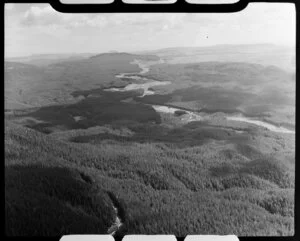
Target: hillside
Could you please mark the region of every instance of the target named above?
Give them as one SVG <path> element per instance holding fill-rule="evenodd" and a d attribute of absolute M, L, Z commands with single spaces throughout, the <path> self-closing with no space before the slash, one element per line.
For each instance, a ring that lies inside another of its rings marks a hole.
<path fill-rule="evenodd" d="M 274 123 L 290 125 L 295 126 L 295 75 L 275 66 L 266 66 L 259 64 L 254 64 L 243 62 L 201 62 L 197 63 L 175 64 L 160 64 L 152 66 L 150 70 L 146 75 L 148 78 L 159 79 L 162 81 L 171 81 L 170 85 L 155 87 L 156 94 L 137 98 L 139 102 L 163 105 L 169 105 L 207 112 L 241 112 L 248 116 L 264 117 L 264 119 Z"/>
<path fill-rule="evenodd" d="M 143 56 L 120 53 L 109 53 L 107 54 L 102 54 L 79 60 L 65 61 L 41 67 L 28 64 L 24 64 L 15 62 L 6 62 L 5 66 L 5 109 L 18 109 L 42 106 L 53 104 L 73 103 L 79 100 L 70 95 L 73 91 L 80 90 L 84 90 L 108 86 L 120 86 L 125 85 L 123 81 L 115 78 L 116 75 L 122 72 L 137 72 L 140 70 L 137 65 L 131 63 L 134 59 L 151 60 L 159 59 L 154 56 Z"/>
<path fill-rule="evenodd" d="M 11 236 L 26 235 L 38 235 L 53 236 L 72 233 L 107 233 L 117 218 L 123 223 L 117 234 L 174 234 L 181 237 L 191 234 L 223 234 L 234 233 L 239 236 L 261 236 L 294 235 L 295 147 L 295 74 L 277 66 L 243 61 L 196 61 L 199 56 L 214 49 L 187 49 L 165 49 L 156 55 L 140 55 L 114 52 L 95 55 L 84 59 L 59 62 L 42 67 L 21 63 L 5 62 L 5 169 L 6 233 Z M 267 55 L 274 50 L 274 46 L 252 46 L 246 51 L 244 46 L 235 46 L 239 53 L 266 51 Z M 234 46 L 219 46 L 214 50 L 230 59 Z M 177 62 L 185 53 L 195 61 L 189 62 Z M 169 58 L 162 57 L 166 52 Z"/>
<path fill-rule="evenodd" d="M 36 132 L 10 124 L 6 122 L 5 137 L 5 149 L 6 153 L 5 164 L 5 195 L 6 235 L 28 236 L 59 236 L 64 234 L 101 233 L 105 233 L 114 218 L 111 201 L 105 190 L 98 188 L 84 172 L 78 166 L 71 162 L 66 161 L 63 157 L 58 156 L 62 153 L 51 154 L 51 149 L 55 149 L 61 144 Z"/>
<path fill-rule="evenodd" d="M 277 156 L 268 154 L 268 149 L 257 150 L 258 143 L 274 140 L 273 136 L 256 133 L 254 141 L 240 143 L 226 137 L 216 137 L 200 146 L 183 146 L 175 142 L 171 145 L 159 139 L 143 142 L 135 138 L 129 143 L 115 132 L 112 136 L 100 135 L 92 138 L 75 140 L 86 144 L 58 140 L 63 133 L 50 136 L 5 121 L 5 165 L 6 181 L 5 185 L 6 213 L 6 233 L 10 235 L 54 235 L 70 233 L 105 233 L 112 220 L 111 203 L 108 193 L 114 195 L 123 213 L 122 216 L 125 226 L 122 232 L 129 233 L 171 233 L 181 237 L 189 233 L 218 234 L 234 233 L 238 235 L 292 235 L 294 210 L 293 199 L 294 176 L 293 169 L 294 164 L 293 153 L 288 154 L 283 146 L 285 135 L 275 138 L 279 142 Z M 181 134 L 181 139 L 190 139 L 190 133 Z M 201 133 L 201 126 L 192 133 Z M 287 163 L 287 155 L 291 155 Z"/>
<path fill-rule="evenodd" d="M 167 85 L 156 86 L 152 88 L 153 94 L 141 96 L 142 90 L 138 88 L 127 91 L 106 91 L 106 86 L 119 88 L 130 84 L 130 79 L 120 78 L 115 81 L 109 82 L 109 76 L 113 76 L 109 59 L 102 55 L 89 62 L 62 63 L 56 66 L 66 70 L 65 78 L 70 79 L 67 74 L 79 76 L 85 75 L 86 71 L 92 71 L 95 75 L 90 74 L 82 77 L 88 82 L 83 86 L 79 78 L 77 83 L 73 80 L 70 84 L 68 97 L 73 101 L 51 104 L 37 108 L 25 108 L 23 112 L 14 115 L 19 123 L 23 119 L 22 123 L 38 130 L 49 133 L 58 130 L 88 128 L 93 126 L 109 124 L 120 121 L 133 121 L 145 123 L 150 122 L 161 123 L 161 117 L 151 105 L 159 105 L 176 107 L 201 112 L 204 116 L 218 112 L 224 113 L 228 115 L 240 113 L 247 117 L 254 118 L 279 126 L 295 129 L 295 76 L 279 68 L 272 66 L 265 67 L 260 64 L 208 62 L 193 64 L 159 64 L 151 65 L 150 71 L 142 75 L 144 79 L 159 81 L 170 81 Z M 99 80 L 99 76 L 107 76 L 102 83 L 102 86 L 95 86 L 87 89 L 88 83 Z M 114 61 L 114 64 L 119 71 L 124 67 L 123 60 Z M 71 92 L 72 86 L 77 86 L 81 84 L 81 89 Z M 98 71 L 100 65 L 105 69 L 104 73 Z M 54 91 L 48 91 L 47 95 L 51 95 Z M 37 92 L 39 95 L 48 89 Z M 99 64 L 98 60 L 105 63 Z M 53 80 L 53 85 L 58 82 Z M 132 64 L 132 68 L 137 66 Z M 26 121 L 29 117 L 30 121 Z"/>

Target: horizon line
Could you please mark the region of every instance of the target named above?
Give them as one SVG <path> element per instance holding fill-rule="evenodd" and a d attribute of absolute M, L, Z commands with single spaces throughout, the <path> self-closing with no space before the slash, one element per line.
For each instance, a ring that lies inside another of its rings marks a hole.
<path fill-rule="evenodd" d="M 207 48 L 219 46 L 237 46 L 258 45 L 268 45 L 282 47 L 295 47 L 295 44 L 280 44 L 261 42 L 263 43 L 255 43 L 251 44 L 249 43 L 229 44 L 216 44 L 212 45 L 192 46 L 186 46 L 166 47 L 152 49 L 140 50 L 131 50 L 123 51 L 111 50 L 99 52 L 64 52 L 58 53 L 60 52 L 54 53 L 39 53 L 27 55 L 17 56 L 5 56 L 4 54 L 4 59 L 5 59 L 26 58 L 49 55 L 69 55 L 69 57 L 78 55 L 95 55 L 107 53 L 135 53 L 148 52 L 161 50 L 166 49 L 174 49 L 195 48 Z"/>

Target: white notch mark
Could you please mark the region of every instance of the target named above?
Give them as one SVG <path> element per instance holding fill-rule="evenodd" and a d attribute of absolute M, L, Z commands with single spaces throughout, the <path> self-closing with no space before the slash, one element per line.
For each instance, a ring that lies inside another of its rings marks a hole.
<path fill-rule="evenodd" d="M 239 241 L 238 237 L 235 235 L 187 235 L 184 241 Z"/>
<path fill-rule="evenodd" d="M 125 3 L 130 4 L 172 4 L 176 2 L 178 0 L 121 0 Z"/>
<path fill-rule="evenodd" d="M 115 239 L 110 235 L 65 235 L 59 240 L 62 241 L 115 241 Z"/>
<path fill-rule="evenodd" d="M 124 241 L 177 241 L 176 237 L 173 235 L 127 235 L 121 240 Z"/>
<path fill-rule="evenodd" d="M 239 2 L 239 0 L 185 0 L 189 3 L 196 4 L 233 4 Z"/>
<path fill-rule="evenodd" d="M 59 0 L 61 3 L 66 4 L 109 4 L 115 1 L 113 0 Z"/>

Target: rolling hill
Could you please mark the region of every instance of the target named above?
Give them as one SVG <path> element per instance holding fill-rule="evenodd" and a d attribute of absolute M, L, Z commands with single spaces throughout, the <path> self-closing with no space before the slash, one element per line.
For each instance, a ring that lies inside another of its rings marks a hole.
<path fill-rule="evenodd" d="M 95 54 L 88 53 L 78 54 L 72 53 L 74 54 L 38 54 L 29 56 L 19 57 L 14 57 L 6 58 L 6 61 L 11 62 L 15 62 L 33 65 L 42 67 L 48 65 L 66 61 L 70 61 L 84 59 L 88 58 L 94 55 Z"/>
<path fill-rule="evenodd" d="M 121 80 L 115 78 L 115 75 L 121 72 L 139 72 L 138 66 L 130 63 L 135 59 L 150 60 L 158 60 L 158 57 L 152 56 L 147 56 L 135 55 L 124 53 L 110 53 L 104 54 L 96 55 L 86 59 L 75 60 L 71 61 L 64 61 L 46 66 L 40 67 L 28 64 L 13 62 L 5 62 L 5 109 L 18 109 L 42 106 L 53 104 L 73 103 L 79 101 L 71 95 L 72 91 L 80 90 L 84 90 L 114 85 L 125 85 Z"/>
<path fill-rule="evenodd" d="M 117 132 L 110 135 L 87 136 L 83 138 L 62 141 L 58 132 L 55 136 L 44 134 L 6 121 L 5 126 L 5 168 L 6 234 L 11 235 L 44 235 L 49 236 L 73 233 L 106 233 L 113 219 L 112 202 L 108 193 L 114 196 L 123 214 L 124 227 L 122 231 L 127 234 L 140 233 L 154 234 L 161 233 L 171 233 L 181 237 L 191 233 L 212 234 L 224 234 L 233 232 L 238 235 L 293 235 L 294 199 L 294 165 L 293 152 L 287 153 L 284 145 L 286 136 L 277 137 L 263 132 L 247 134 L 249 141 L 243 141 L 223 135 L 218 130 L 218 135 L 213 134 L 214 130 L 200 126 L 175 131 L 159 138 L 150 137 L 143 141 L 136 136 L 121 139 Z M 273 150 L 263 146 L 258 150 L 259 143 L 270 143 L 274 140 L 278 140 L 276 156 L 272 155 Z M 205 132 L 207 142 L 194 146 L 187 142 L 193 133 L 194 143 Z M 158 137 L 162 132 L 156 128 Z"/>

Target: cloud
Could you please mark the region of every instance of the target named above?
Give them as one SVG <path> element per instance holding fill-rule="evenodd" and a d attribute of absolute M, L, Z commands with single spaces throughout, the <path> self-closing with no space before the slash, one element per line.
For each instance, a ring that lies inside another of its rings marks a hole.
<path fill-rule="evenodd" d="M 106 17 L 102 14 L 69 14 L 61 13 L 56 11 L 49 5 L 47 6 L 31 6 L 24 14 L 21 20 L 21 25 L 28 27 L 47 27 L 61 29 L 71 29 L 79 27 L 104 27 L 108 23 Z"/>
<path fill-rule="evenodd" d="M 119 26 L 119 25 L 134 26 L 140 26 L 147 27 L 151 25 L 159 25 L 163 26 L 164 24 L 168 24 L 173 25 L 177 23 L 177 24 L 182 21 L 181 20 L 185 14 L 181 13 L 177 14 L 171 13 L 166 14 L 160 13 L 146 13 L 140 14 L 136 13 L 130 14 L 124 14 L 122 13 L 120 14 L 116 13 L 118 14 L 113 14 L 108 16 L 108 20 L 114 25 Z"/>
<path fill-rule="evenodd" d="M 28 27 L 46 27 L 50 26 L 53 27 L 70 29 L 80 27 L 91 27 L 104 28 L 102 27 L 118 28 L 124 26 L 124 28 L 138 27 L 139 28 L 155 28 L 161 30 L 169 30 L 175 28 L 179 28 L 183 26 L 184 19 L 186 14 L 176 14 L 172 13 L 168 14 L 159 13 L 129 14 L 125 13 L 101 14 L 68 14 L 57 12 L 49 5 L 43 6 L 31 6 L 23 15 L 21 22 L 22 25 Z"/>
<path fill-rule="evenodd" d="M 6 3 L 5 6 L 5 10 L 10 10 L 14 9 L 15 5 L 14 7 L 14 4 L 10 3 Z"/>
<path fill-rule="evenodd" d="M 42 25 L 46 25 L 61 24 L 63 19 L 65 15 L 56 12 L 50 5 L 45 7 L 32 6 L 25 12 L 23 17 L 21 20 L 22 25 L 30 26 L 37 25 L 35 26 Z"/>

